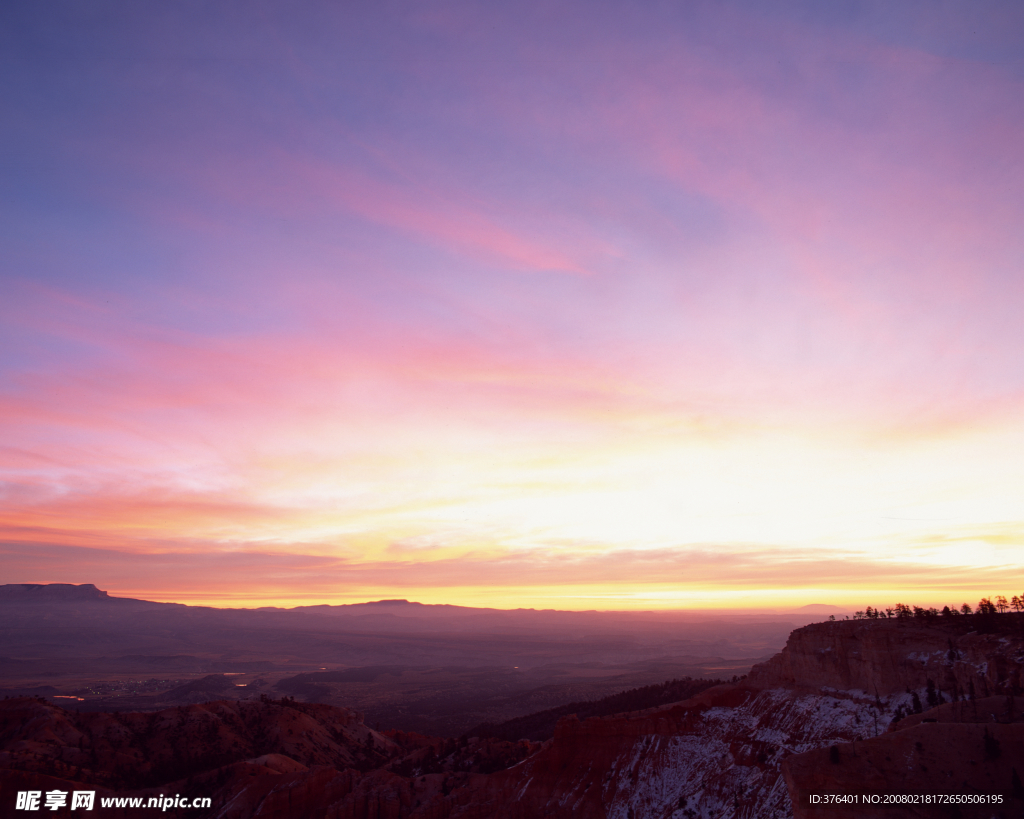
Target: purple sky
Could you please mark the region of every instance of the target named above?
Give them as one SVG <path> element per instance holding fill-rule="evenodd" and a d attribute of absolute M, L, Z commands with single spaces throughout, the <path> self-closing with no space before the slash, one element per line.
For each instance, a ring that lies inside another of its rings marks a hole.
<path fill-rule="evenodd" d="M 929 602 L 1024 591 L 1019 555 L 1024 542 L 1024 7 L 1019 3 L 467 3 L 81 3 L 12 4 L 0 11 L 0 218 L 0 568 L 10 582 L 81 582 L 157 599 L 245 604 L 346 601 L 400 596 L 432 602 L 571 608 Z"/>

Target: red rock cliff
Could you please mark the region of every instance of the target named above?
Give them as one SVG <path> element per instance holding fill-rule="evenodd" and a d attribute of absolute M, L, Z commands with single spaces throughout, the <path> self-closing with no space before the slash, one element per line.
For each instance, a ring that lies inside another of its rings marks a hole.
<path fill-rule="evenodd" d="M 973 684 L 977 696 L 987 696 L 1021 687 L 1024 662 L 1021 637 L 1012 631 L 986 634 L 973 630 L 970 622 L 921 624 L 914 620 L 858 620 L 814 624 L 795 630 L 791 635 L 784 650 L 767 662 L 754 666 L 747 678 L 747 683 L 761 688 L 790 687 L 821 689 L 859 690 L 883 696 L 925 687 L 929 678 L 944 692 L 968 692 Z M 1017 615 L 1000 615 L 1006 625 Z"/>

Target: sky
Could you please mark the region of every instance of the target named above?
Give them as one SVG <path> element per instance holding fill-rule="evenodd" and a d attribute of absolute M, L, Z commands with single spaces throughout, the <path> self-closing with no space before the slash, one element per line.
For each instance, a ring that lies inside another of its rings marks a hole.
<path fill-rule="evenodd" d="M 668 608 L 783 609 L 816 602 L 844 606 L 977 602 L 979 595 L 1024 594 L 1024 9 L 1019 2 L 447 2 L 124 2 L 55 0 L 0 9 L 0 573 L 8 583 L 94 583 L 114 594 L 222 606 L 293 605 L 396 598 L 503 608 L 617 609 Z"/>

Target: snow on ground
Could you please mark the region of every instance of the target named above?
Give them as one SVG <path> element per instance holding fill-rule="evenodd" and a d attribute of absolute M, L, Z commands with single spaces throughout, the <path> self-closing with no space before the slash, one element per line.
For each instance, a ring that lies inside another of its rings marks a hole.
<path fill-rule="evenodd" d="M 613 775 L 602 784 L 608 819 L 639 819 L 657 817 L 716 819 L 780 819 L 793 815 L 779 767 L 783 757 L 842 742 L 865 739 L 885 732 L 898 706 L 909 707 L 911 695 L 905 694 L 879 699 L 862 691 L 833 691 L 826 694 L 800 694 L 784 688 L 753 692 L 747 702 L 735 708 L 711 708 L 704 712 L 699 730 L 674 736 L 650 735 L 640 737 L 614 762 Z"/>

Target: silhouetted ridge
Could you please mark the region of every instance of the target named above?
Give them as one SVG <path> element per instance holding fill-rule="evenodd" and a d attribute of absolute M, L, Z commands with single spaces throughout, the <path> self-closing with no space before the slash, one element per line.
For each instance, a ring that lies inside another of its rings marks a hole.
<path fill-rule="evenodd" d="M 469 731 L 467 735 L 515 741 L 522 739 L 541 741 L 552 738 L 558 719 L 574 714 L 583 719 L 641 710 L 688 699 L 713 686 L 721 684 L 722 680 L 695 679 L 687 677 L 629 690 L 593 701 L 575 702 L 509 720 L 500 724 L 484 723 Z"/>
<path fill-rule="evenodd" d="M 99 589 L 93 584 L 6 584 L 0 586 L 0 599 L 15 599 L 19 601 L 40 600 L 78 600 L 89 599 L 93 600 L 110 599 L 108 593 Z"/>

